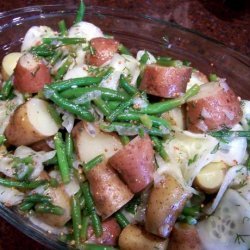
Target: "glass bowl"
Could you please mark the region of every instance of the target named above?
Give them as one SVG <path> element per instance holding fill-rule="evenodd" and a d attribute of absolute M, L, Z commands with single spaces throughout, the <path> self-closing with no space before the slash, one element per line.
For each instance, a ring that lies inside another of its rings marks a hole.
<path fill-rule="evenodd" d="M 239 53 L 210 38 L 201 35 L 194 31 L 186 29 L 172 23 L 135 13 L 129 13 L 121 10 L 101 7 L 88 7 L 85 17 L 85 20 L 93 23 L 98 26 L 106 33 L 112 35 L 135 53 L 138 49 L 146 49 L 156 55 L 165 55 L 182 60 L 187 60 L 191 62 L 193 66 L 207 74 L 215 73 L 221 77 L 226 78 L 231 87 L 244 99 L 250 99 L 250 58 Z M 0 14 L 0 61 L 4 55 L 12 51 L 19 51 L 22 40 L 24 35 L 29 28 L 34 25 L 46 25 L 56 29 L 59 21 L 64 19 L 69 27 L 73 22 L 76 10 L 76 6 L 52 5 L 46 5 L 42 6 L 33 6 L 9 11 Z M 30 237 L 36 240 L 45 246 L 54 249 L 70 249 L 63 243 L 58 241 L 56 236 L 48 233 L 40 229 L 34 225 L 26 218 L 18 214 L 14 209 L 7 208 L 0 203 L 0 215 L 10 223 Z"/>

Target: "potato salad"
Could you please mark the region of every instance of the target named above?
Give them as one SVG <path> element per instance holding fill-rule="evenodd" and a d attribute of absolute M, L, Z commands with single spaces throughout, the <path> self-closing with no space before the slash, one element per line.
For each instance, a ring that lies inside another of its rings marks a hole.
<path fill-rule="evenodd" d="M 241 99 L 228 84 L 226 79 L 211 72 L 206 75 L 187 61 L 183 61 L 164 55 L 155 55 L 144 49 L 133 53 L 114 36 L 107 34 L 94 24 L 84 20 L 85 6 L 81 0 L 74 23 L 59 22 L 57 30 L 44 26 L 32 26 L 24 35 L 20 50 L 6 54 L 1 63 L 0 118 L 0 202 L 29 220 L 38 228 L 56 236 L 68 246 L 78 249 L 101 250 L 121 249 L 126 250 L 248 250 L 250 246 L 250 191 L 248 143 L 250 139 L 250 101 Z"/>

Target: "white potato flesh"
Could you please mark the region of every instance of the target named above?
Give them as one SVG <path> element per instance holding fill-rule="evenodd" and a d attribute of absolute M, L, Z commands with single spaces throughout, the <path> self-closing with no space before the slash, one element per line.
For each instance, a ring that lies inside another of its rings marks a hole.
<path fill-rule="evenodd" d="M 243 112 L 243 114 L 241 122 L 242 125 L 245 130 L 249 130 L 250 128 L 249 123 L 250 125 L 250 101 L 246 100 L 243 100 L 241 103 L 241 108 Z"/>
<path fill-rule="evenodd" d="M 46 26 L 32 26 L 26 33 L 22 44 L 21 51 L 26 51 L 30 49 L 32 47 L 40 44 L 41 43 L 43 38 L 46 37 L 51 37 L 56 36 L 56 32 L 53 31 L 50 27 Z"/>
<path fill-rule="evenodd" d="M 88 22 L 83 21 L 74 25 L 69 29 L 68 34 L 69 37 L 77 37 L 86 38 L 87 41 L 91 40 L 91 39 L 99 37 L 103 37 L 104 35 L 100 28 L 99 28 L 93 24 Z"/>
<path fill-rule="evenodd" d="M 33 127 L 37 130 L 37 132 L 47 137 L 51 136 L 57 133 L 57 132 L 59 128 L 57 124 L 53 119 L 48 111 L 47 104 L 47 102 L 37 98 L 32 98 L 34 99 L 30 99 L 27 103 L 27 113 L 29 121 Z"/>
<path fill-rule="evenodd" d="M 212 162 L 207 165 L 203 168 L 202 169 L 196 177 L 195 182 L 198 187 L 206 193 L 210 194 L 215 193 L 219 190 L 220 187 L 223 182 L 228 166 L 223 162 Z"/>
<path fill-rule="evenodd" d="M 208 82 L 208 80 L 206 76 L 206 75 L 199 71 L 196 70 L 192 72 L 191 77 L 188 83 L 187 84 L 187 90 L 194 86 L 195 84 L 199 85 L 199 86 Z"/>
<path fill-rule="evenodd" d="M 104 154 L 106 159 L 108 159 L 112 156 L 120 149 L 123 147 L 118 137 L 108 133 L 100 132 L 95 135 L 95 137 L 91 136 L 84 128 L 83 130 L 79 131 L 77 136 L 75 138 L 75 146 L 76 144 L 79 159 L 83 162 L 87 162 L 91 160 L 95 157 L 101 154 Z"/>
<path fill-rule="evenodd" d="M 5 81 L 12 75 L 17 64 L 17 62 L 22 55 L 22 53 L 18 52 L 13 52 L 8 54 L 3 58 L 2 63 L 2 76 L 4 81 Z"/>
<path fill-rule="evenodd" d="M 175 130 L 178 129 L 184 130 L 184 118 L 183 113 L 181 108 L 178 107 L 162 114 L 162 117 L 167 120 L 168 120 Z"/>

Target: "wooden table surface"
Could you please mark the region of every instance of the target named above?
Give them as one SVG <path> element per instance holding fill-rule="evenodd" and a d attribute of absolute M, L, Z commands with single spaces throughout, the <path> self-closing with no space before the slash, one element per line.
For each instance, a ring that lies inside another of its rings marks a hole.
<path fill-rule="evenodd" d="M 121 1 L 117 0 L 85 0 L 86 5 L 94 5 L 115 7 L 125 9 L 125 10 L 138 12 L 180 24 L 182 26 L 196 30 L 223 43 L 232 48 L 246 55 L 250 56 L 250 0 L 125 0 Z M 41 250 L 46 248 L 26 236 L 0 218 L 0 250 L 16 250 L 20 249 L 33 250 Z M 2 1 L 0 3 L 0 12 L 31 5 L 64 3 L 66 6 L 73 5 L 77 5 L 78 1 L 70 0 L 14 0 Z"/>

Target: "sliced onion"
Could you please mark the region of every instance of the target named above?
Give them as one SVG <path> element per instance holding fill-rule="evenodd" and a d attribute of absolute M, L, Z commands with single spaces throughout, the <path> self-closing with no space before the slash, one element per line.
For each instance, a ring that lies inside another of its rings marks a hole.
<path fill-rule="evenodd" d="M 21 203 L 24 197 L 24 193 L 21 192 L 14 188 L 5 187 L 1 185 L 0 186 L 0 202 L 4 203 L 6 207 L 7 206 L 12 206 L 17 205 Z"/>

